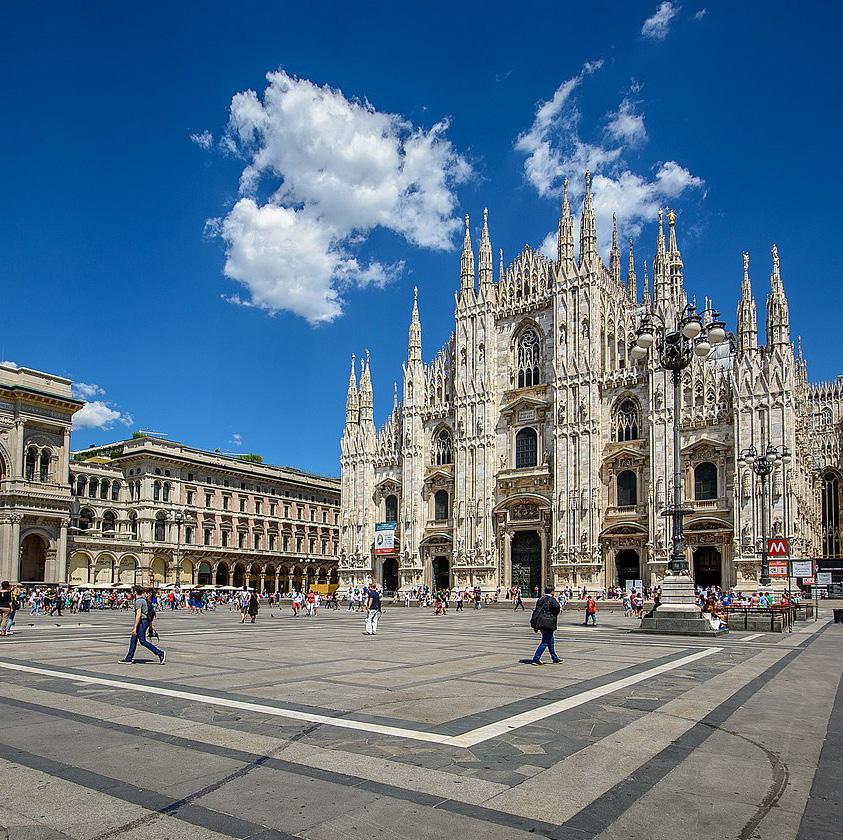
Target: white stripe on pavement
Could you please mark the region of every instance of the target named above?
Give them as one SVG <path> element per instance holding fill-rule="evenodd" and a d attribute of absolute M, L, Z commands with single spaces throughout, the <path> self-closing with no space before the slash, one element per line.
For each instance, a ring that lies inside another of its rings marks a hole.
<path fill-rule="evenodd" d="M 564 699 L 504 719 L 496 723 L 486 725 L 457 736 L 453 736 L 337 717 L 256 703 L 242 701 L 168 688 L 126 682 L 119 680 L 90 676 L 0 661 L 0 668 L 8 670 L 60 678 L 70 681 L 104 686 L 123 690 L 177 698 L 213 706 L 232 708 L 296 720 L 407 739 L 467 748 L 544 719 L 719 652 L 723 648 L 711 647 Z"/>

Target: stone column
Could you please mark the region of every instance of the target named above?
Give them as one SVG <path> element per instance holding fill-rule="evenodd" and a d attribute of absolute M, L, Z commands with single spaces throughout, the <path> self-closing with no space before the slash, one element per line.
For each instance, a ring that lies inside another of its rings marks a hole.
<path fill-rule="evenodd" d="M 229 565 L 228 578 L 228 586 L 233 586 L 234 572 L 234 568 L 233 564 Z"/>
<path fill-rule="evenodd" d="M 512 586 L 511 571 L 512 557 L 511 559 L 512 533 L 508 528 L 502 528 L 503 554 L 503 573 L 502 575 L 503 587 L 507 589 Z"/>
<path fill-rule="evenodd" d="M 264 572 L 261 572 L 259 576 L 259 593 L 263 593 L 265 589 L 265 582 L 266 576 Z"/>
<path fill-rule="evenodd" d="M 20 524 L 23 516 L 14 513 L 11 518 L 11 535 L 9 547 L 8 562 L 8 569 L 11 580 L 19 580 L 20 576 L 20 552 L 21 548 L 20 541 Z"/>
<path fill-rule="evenodd" d="M 68 528 L 70 521 L 69 519 L 62 519 L 60 525 L 57 550 L 57 558 L 56 579 L 62 581 L 66 581 L 68 572 L 68 550 L 67 546 Z"/>

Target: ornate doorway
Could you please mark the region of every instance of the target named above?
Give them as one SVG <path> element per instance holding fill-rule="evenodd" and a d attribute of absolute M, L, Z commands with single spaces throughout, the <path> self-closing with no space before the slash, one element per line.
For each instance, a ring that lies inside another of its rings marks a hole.
<path fill-rule="evenodd" d="M 537 586 L 540 588 L 542 584 L 541 565 L 542 561 L 541 552 L 541 541 L 537 531 L 517 531 L 513 536 L 511 548 L 511 559 L 512 585 L 519 587 L 524 595 L 533 595 Z"/>
<path fill-rule="evenodd" d="M 705 588 L 711 586 L 722 586 L 722 565 L 720 552 L 714 546 L 705 546 L 696 549 L 693 553 L 694 581 L 696 585 Z"/>
<path fill-rule="evenodd" d="M 20 582 L 44 582 L 46 567 L 46 544 L 42 537 L 36 534 L 28 534 L 21 543 Z"/>
<path fill-rule="evenodd" d="M 633 549 L 622 549 L 617 551 L 615 556 L 616 574 L 616 584 L 623 587 L 629 586 L 628 582 L 642 580 L 639 555 L 637 551 Z"/>
<path fill-rule="evenodd" d="M 432 580 L 434 589 L 446 589 L 450 588 L 450 564 L 448 558 L 444 556 L 438 556 L 433 559 L 432 568 Z"/>
<path fill-rule="evenodd" d="M 397 591 L 399 587 L 398 562 L 397 558 L 388 558 L 383 561 L 382 570 L 382 584 L 384 593 L 391 593 Z"/>

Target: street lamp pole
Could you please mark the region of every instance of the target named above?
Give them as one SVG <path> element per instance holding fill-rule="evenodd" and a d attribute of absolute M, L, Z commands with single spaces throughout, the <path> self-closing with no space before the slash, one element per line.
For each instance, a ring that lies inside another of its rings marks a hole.
<path fill-rule="evenodd" d="M 753 444 L 740 452 L 737 461 L 740 466 L 747 465 L 760 480 L 761 490 L 761 572 L 759 583 L 761 587 L 769 587 L 771 583 L 769 564 L 768 542 L 769 532 L 769 515 L 768 478 L 778 464 L 788 464 L 791 460 L 791 454 L 787 446 L 775 447 L 769 444 L 764 451 L 759 452 Z M 787 565 L 790 569 L 790 560 Z"/>
<path fill-rule="evenodd" d="M 709 308 L 698 313 L 695 305 L 689 304 L 676 314 L 671 325 L 658 312 L 645 312 L 639 326 L 635 343 L 631 349 L 632 359 L 645 360 L 652 346 L 661 368 L 671 371 L 673 390 L 673 481 L 672 505 L 663 513 L 670 516 L 672 525 L 670 556 L 666 575 L 662 583 L 661 605 L 649 617 L 642 619 L 640 631 L 671 634 L 714 635 L 718 633 L 702 616 L 696 602 L 696 595 L 686 556 L 683 528 L 681 457 L 681 372 L 691 364 L 694 356 L 703 359 L 709 356 L 713 347 L 726 340 L 725 324 L 719 319 L 719 313 Z"/>

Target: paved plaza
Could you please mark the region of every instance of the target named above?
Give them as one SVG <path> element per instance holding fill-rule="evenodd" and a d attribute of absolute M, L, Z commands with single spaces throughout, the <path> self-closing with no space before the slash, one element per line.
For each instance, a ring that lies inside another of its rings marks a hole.
<path fill-rule="evenodd" d="M 241 625 L 235 611 L 204 615 L 161 613 L 159 631 L 168 659 L 163 667 L 140 647 L 136 665 L 118 664 L 128 640 L 129 613 L 104 612 L 53 619 L 21 615 L 17 634 L 0 644 L 0 770 L 0 839 L 111 838 L 142 840 L 237 838 L 333 840 L 341 838 L 589 838 L 823 840 L 842 837 L 843 715 L 843 629 L 827 619 L 798 625 L 794 634 L 733 633 L 716 641 L 631 634 L 636 621 L 603 612 L 597 628 L 583 628 L 579 612 L 563 612 L 556 643 L 564 664 L 539 668 L 519 663 L 536 646 L 526 613 L 487 609 L 435 617 L 426 609 L 389 607 L 376 637 L 364 636 L 362 615 L 324 611 L 314 620 L 263 607 L 256 625 Z"/>

